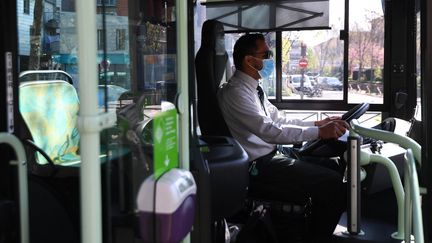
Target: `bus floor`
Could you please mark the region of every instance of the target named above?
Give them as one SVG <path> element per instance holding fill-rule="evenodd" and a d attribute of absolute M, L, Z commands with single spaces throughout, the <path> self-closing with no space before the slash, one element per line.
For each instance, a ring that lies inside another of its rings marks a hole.
<path fill-rule="evenodd" d="M 397 207 L 396 198 L 393 189 L 390 188 L 383 191 L 375 193 L 371 195 L 362 195 L 361 216 L 360 228 L 364 234 L 362 235 L 351 235 L 347 234 L 347 213 L 343 214 L 339 223 L 334 233 L 334 243 L 399 243 L 402 241 L 391 238 L 391 234 L 397 231 Z"/>

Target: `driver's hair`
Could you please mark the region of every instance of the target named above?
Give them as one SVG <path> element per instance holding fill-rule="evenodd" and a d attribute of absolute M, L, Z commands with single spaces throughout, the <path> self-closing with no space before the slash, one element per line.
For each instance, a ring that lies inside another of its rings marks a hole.
<path fill-rule="evenodd" d="M 254 55 L 256 51 L 257 47 L 257 42 L 258 40 L 263 41 L 265 41 L 264 35 L 257 33 L 253 34 L 247 34 L 240 37 L 236 42 L 234 46 L 234 49 L 233 56 L 235 68 L 238 70 L 242 70 L 242 66 L 243 62 L 245 56 L 250 55 Z"/>

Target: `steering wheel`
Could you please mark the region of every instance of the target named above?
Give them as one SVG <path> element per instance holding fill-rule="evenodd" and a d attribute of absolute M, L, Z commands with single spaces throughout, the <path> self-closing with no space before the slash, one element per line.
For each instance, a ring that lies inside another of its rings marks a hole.
<path fill-rule="evenodd" d="M 343 120 L 344 120 L 349 123 L 351 120 L 356 119 L 357 119 L 363 115 L 369 108 L 369 104 L 367 103 L 363 103 L 356 105 L 356 106 L 344 114 L 341 118 Z"/>
<path fill-rule="evenodd" d="M 345 148 L 346 146 L 345 142 L 342 142 L 336 139 L 330 139 L 326 140 L 322 139 L 316 139 L 316 140 L 308 142 L 298 151 L 300 155 L 326 157 L 330 157 L 338 155 L 337 151 Z M 352 119 L 357 119 L 363 115 L 369 108 L 369 103 L 362 103 L 357 105 L 342 116 L 341 119 L 349 123 Z M 338 149 L 339 146 L 342 149 Z"/>

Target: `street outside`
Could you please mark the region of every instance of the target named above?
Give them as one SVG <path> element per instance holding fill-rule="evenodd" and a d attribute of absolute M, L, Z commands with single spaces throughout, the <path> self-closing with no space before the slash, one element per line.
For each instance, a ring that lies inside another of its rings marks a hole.
<path fill-rule="evenodd" d="M 330 111 L 311 111 L 289 110 L 284 110 L 285 115 L 289 115 L 293 119 L 299 119 L 311 121 L 315 120 L 322 119 L 329 115 L 342 115 L 344 112 Z M 383 97 L 376 95 L 362 93 L 356 92 L 348 92 L 348 103 L 353 104 L 357 104 L 361 103 L 366 102 L 370 104 L 383 104 Z M 307 97 L 305 94 L 303 98 L 305 100 L 342 100 L 343 95 L 343 91 L 333 91 L 323 90 L 323 94 L 322 97 Z M 380 112 L 375 111 L 373 112 L 367 112 L 360 120 L 361 123 L 366 126 L 369 127 L 373 126 L 381 122 Z M 417 120 L 421 120 L 421 100 L 417 98 L 417 103 L 418 107 L 415 116 Z M 294 95 L 282 97 L 286 100 L 293 99 L 299 100 L 301 95 L 297 94 L 292 94 Z"/>
<path fill-rule="evenodd" d="M 323 119 L 329 115 L 335 115 L 340 116 L 345 112 L 331 111 L 309 111 L 289 110 L 285 110 L 284 113 L 292 119 L 300 119 L 310 121 Z M 384 98 L 377 95 L 373 95 L 355 92 L 348 92 L 348 103 L 356 104 L 366 102 L 370 104 L 382 104 Z M 322 90 L 322 97 L 309 97 L 306 95 L 302 96 L 304 100 L 342 100 L 343 95 L 343 91 L 334 91 Z M 380 112 L 368 112 L 359 120 L 364 126 L 371 127 L 381 122 Z M 287 100 L 291 99 L 295 99 L 297 100 L 301 99 L 300 94 L 293 94 L 290 96 L 284 96 L 283 99 Z"/>
<path fill-rule="evenodd" d="M 382 104 L 383 102 L 383 97 L 381 96 L 361 93 L 355 92 L 349 92 L 348 95 L 348 103 L 355 103 L 353 104 L 366 102 L 370 104 Z M 320 97 L 309 97 L 306 95 L 303 96 L 303 99 L 308 100 L 342 100 L 343 98 L 343 91 L 332 91 L 324 90 L 322 91 L 323 95 Z M 300 94 L 293 94 L 290 96 L 283 96 L 283 99 L 297 99 L 295 100 L 301 99 Z"/>

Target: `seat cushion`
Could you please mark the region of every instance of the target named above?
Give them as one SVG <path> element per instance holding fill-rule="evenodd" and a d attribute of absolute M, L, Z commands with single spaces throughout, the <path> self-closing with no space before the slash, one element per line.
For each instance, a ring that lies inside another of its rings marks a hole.
<path fill-rule="evenodd" d="M 208 136 L 200 138 L 206 142 L 200 147 L 204 157 L 208 163 L 210 175 L 212 210 L 213 218 L 216 219 L 225 218 L 231 216 L 240 210 L 244 205 L 244 201 L 246 198 L 249 180 L 248 167 L 249 166 L 247 154 L 238 143 L 233 138 L 218 136 Z"/>

